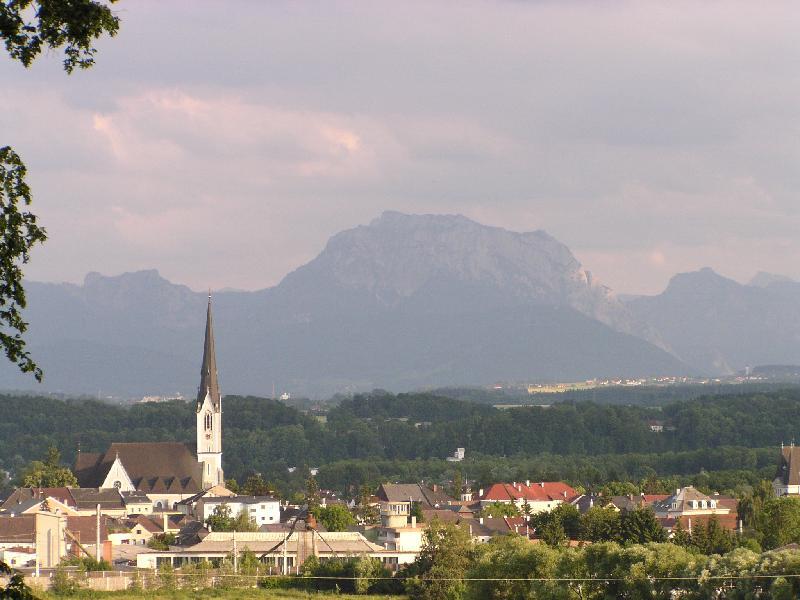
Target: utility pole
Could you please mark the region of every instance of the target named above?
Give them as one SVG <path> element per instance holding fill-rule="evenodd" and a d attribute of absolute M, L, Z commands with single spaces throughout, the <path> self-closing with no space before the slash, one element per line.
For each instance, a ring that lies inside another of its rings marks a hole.
<path fill-rule="evenodd" d="M 238 574 L 238 553 L 236 536 L 236 532 L 234 529 L 233 534 L 233 556 L 234 574 Z"/>
<path fill-rule="evenodd" d="M 96 506 L 96 557 L 98 564 L 101 560 L 101 552 L 100 539 L 101 541 L 100 528 L 101 505 L 98 503 Z"/>

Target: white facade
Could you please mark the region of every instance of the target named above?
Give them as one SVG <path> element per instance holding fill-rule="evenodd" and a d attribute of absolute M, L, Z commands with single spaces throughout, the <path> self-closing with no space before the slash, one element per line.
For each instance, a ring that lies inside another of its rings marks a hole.
<path fill-rule="evenodd" d="M 280 523 L 280 502 L 276 499 L 268 497 L 234 496 L 228 497 L 201 498 L 196 505 L 196 518 L 204 522 L 212 515 L 216 507 L 225 504 L 230 508 L 231 516 L 236 516 L 243 512 L 259 526 L 267 524 Z"/>
<path fill-rule="evenodd" d="M 216 485 L 224 484 L 224 479 L 222 467 L 222 419 L 221 400 L 215 409 L 210 395 L 207 393 L 203 402 L 196 415 L 197 433 L 197 457 L 199 462 L 203 463 L 202 488 L 207 488 Z"/>

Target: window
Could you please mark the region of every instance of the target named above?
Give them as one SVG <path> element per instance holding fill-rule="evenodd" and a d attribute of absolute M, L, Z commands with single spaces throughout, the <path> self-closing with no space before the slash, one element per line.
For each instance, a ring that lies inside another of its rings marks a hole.
<path fill-rule="evenodd" d="M 212 412 L 207 412 L 205 416 L 205 429 L 210 431 L 213 427 L 213 417 L 211 413 Z"/>
<path fill-rule="evenodd" d="M 119 489 L 123 486 L 122 485 L 121 481 L 114 481 L 113 486 L 115 488 Z"/>

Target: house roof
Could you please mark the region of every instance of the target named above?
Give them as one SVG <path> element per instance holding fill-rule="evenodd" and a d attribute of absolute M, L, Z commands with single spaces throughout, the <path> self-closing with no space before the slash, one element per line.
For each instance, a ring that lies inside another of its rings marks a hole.
<path fill-rule="evenodd" d="M 562 482 L 538 482 L 529 484 L 525 482 L 515 482 L 513 483 L 496 483 L 489 487 L 481 498 L 481 500 L 508 502 L 515 502 L 519 500 L 525 500 L 538 502 L 559 500 L 568 501 L 577 496 L 577 492 L 570 486 Z"/>
<path fill-rule="evenodd" d="M 376 494 L 381 501 L 386 502 L 419 502 L 425 508 L 433 508 L 448 504 L 454 500 L 439 489 L 433 490 L 422 485 L 418 484 L 393 484 L 388 483 L 380 485 Z"/>
<path fill-rule="evenodd" d="M 101 508 L 107 510 L 111 509 L 124 510 L 125 504 L 122 497 L 116 488 L 72 488 L 71 493 L 76 507 L 81 510 L 88 510 L 95 509 L 99 503 Z"/>
<path fill-rule="evenodd" d="M 782 447 L 779 461 L 778 470 L 776 474 L 776 479 L 780 479 L 784 485 L 800 485 L 800 447 L 793 446 Z"/>
<path fill-rule="evenodd" d="M 131 527 L 140 526 L 145 530 L 153 534 L 159 534 L 163 533 L 163 526 L 158 524 L 153 520 L 143 515 L 139 515 L 134 518 L 129 520 Z"/>
<path fill-rule="evenodd" d="M 344 555 L 382 552 L 383 548 L 368 541 L 360 532 L 315 532 L 317 553 Z M 281 543 L 286 537 L 285 532 L 262 532 L 236 532 L 236 541 L 240 549 L 246 548 L 257 553 L 261 552 L 272 551 L 277 554 L 281 552 Z M 188 551 L 212 552 L 231 552 L 233 547 L 233 532 L 210 532 L 201 542 L 186 549 Z M 298 547 L 298 532 L 296 531 L 287 539 L 288 549 L 293 550 Z"/>
<path fill-rule="evenodd" d="M 626 511 L 631 511 L 636 509 L 653 505 L 664 501 L 670 497 L 665 494 L 644 494 L 636 495 L 633 494 L 625 496 L 616 496 L 612 497 L 609 503 L 621 510 Z"/>
<path fill-rule="evenodd" d="M 69 487 L 54 487 L 24 488 L 17 488 L 0 507 L 7 510 L 12 509 L 14 505 L 34 499 L 43 499 L 51 497 L 68 506 L 74 506 L 74 500 Z"/>
<path fill-rule="evenodd" d="M 82 487 L 98 487 L 103 484 L 114 461 L 118 457 L 137 490 L 146 493 L 196 493 L 201 491 L 202 466 L 184 443 L 176 442 L 142 442 L 138 443 L 112 443 L 104 454 L 80 453 L 76 462 L 75 474 Z"/>
<path fill-rule="evenodd" d="M 29 515 L 7 516 L 0 516 L 0 542 L 20 544 L 25 543 L 34 543 L 35 533 L 35 515 Z"/>
<path fill-rule="evenodd" d="M 252 505 L 250 504 L 271 503 L 279 503 L 279 500 L 271 496 L 243 496 L 238 495 L 236 496 L 208 497 L 202 497 L 202 503 L 213 504 L 234 503 Z"/>
<path fill-rule="evenodd" d="M 67 516 L 67 529 L 83 544 L 93 544 L 96 540 L 96 516 Z M 100 521 L 100 541 L 103 542 L 108 539 L 108 524 L 109 518 L 105 516 L 101 516 Z"/>
<path fill-rule="evenodd" d="M 692 486 L 687 486 L 676 490 L 676 493 L 654 503 L 654 508 L 661 511 L 672 510 L 682 511 L 689 508 L 688 502 L 693 501 L 702 501 L 717 500 L 701 492 Z M 677 505 L 675 509 L 671 509 L 672 503 Z"/>

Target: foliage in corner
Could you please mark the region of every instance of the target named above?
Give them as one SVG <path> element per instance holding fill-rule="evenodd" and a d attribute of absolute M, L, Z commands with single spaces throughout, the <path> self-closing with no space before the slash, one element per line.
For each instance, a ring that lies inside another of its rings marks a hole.
<path fill-rule="evenodd" d="M 28 68 L 44 49 L 64 48 L 64 70 L 69 74 L 76 68 L 85 69 L 93 66 L 96 50 L 92 43 L 106 33 L 113 37 L 119 30 L 119 18 L 103 3 L 92 0 L 14 0 L 0 3 L 0 35 L 10 56 Z M 117 0 L 108 0 L 111 4 Z"/>
<path fill-rule="evenodd" d="M 29 260 L 31 247 L 46 240 L 46 231 L 37 224 L 37 217 L 23 208 L 31 203 L 31 191 L 25 180 L 26 168 L 21 159 L 9 146 L 0 148 L 0 343 L 8 359 L 16 364 L 24 372 L 32 372 L 39 382 L 42 378 L 42 371 L 33 361 L 26 349 L 22 335 L 27 329 L 27 323 L 23 320 L 21 311 L 26 305 L 22 267 Z"/>

